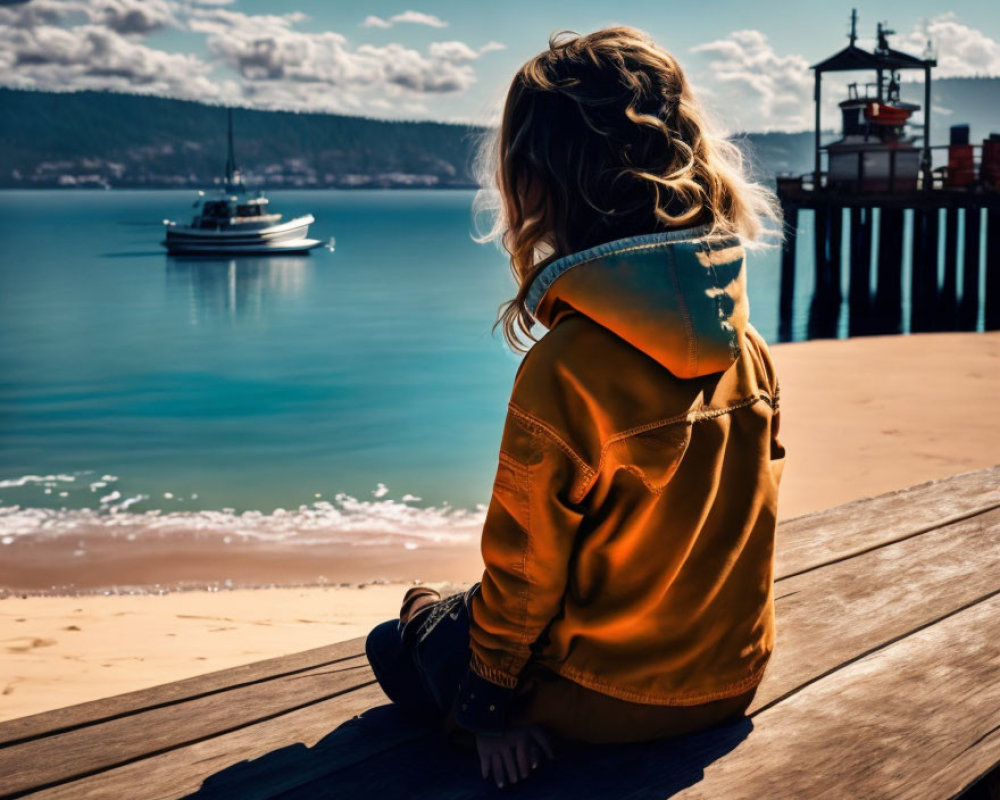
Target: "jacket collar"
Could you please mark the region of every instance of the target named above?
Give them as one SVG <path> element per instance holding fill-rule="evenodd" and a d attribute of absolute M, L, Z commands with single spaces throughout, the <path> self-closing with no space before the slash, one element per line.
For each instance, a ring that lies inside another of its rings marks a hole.
<path fill-rule="evenodd" d="M 639 248 L 655 247 L 663 244 L 694 239 L 703 236 L 709 231 L 710 225 L 706 223 L 701 225 L 627 237 L 614 240 L 563 256 L 551 262 L 534 278 L 526 296 L 526 304 L 530 313 L 535 316 L 542 299 L 555 280 L 568 270 L 577 265 L 601 257 Z"/>
<path fill-rule="evenodd" d="M 526 293 L 526 307 L 535 319 L 549 329 L 566 313 L 580 312 L 650 356 L 681 378 L 690 378 L 724 370 L 738 358 L 749 315 L 745 276 L 745 251 L 738 236 L 708 238 L 709 224 L 622 238 L 563 256 L 549 263 L 535 276 Z"/>

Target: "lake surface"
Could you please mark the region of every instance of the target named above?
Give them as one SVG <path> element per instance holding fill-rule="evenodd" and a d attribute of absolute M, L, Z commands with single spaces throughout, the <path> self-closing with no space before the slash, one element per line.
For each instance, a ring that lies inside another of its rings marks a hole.
<path fill-rule="evenodd" d="M 503 253 L 472 241 L 471 191 L 349 191 L 271 192 L 272 207 L 289 216 L 310 212 L 317 218 L 309 234 L 336 244 L 304 256 L 194 260 L 169 257 L 161 250 L 162 218 L 187 217 L 194 196 L 188 191 L 0 191 L 0 542 L 31 535 L 57 536 L 145 521 L 163 531 L 171 522 L 280 540 L 308 528 L 320 537 L 373 537 L 424 530 L 432 537 L 468 537 L 489 498 L 507 399 L 518 360 L 490 330 L 498 307 L 515 289 Z M 747 270 L 752 321 L 769 342 L 777 341 L 778 252 L 749 254 Z M 800 260 L 793 338 L 803 338 L 813 277 Z"/>

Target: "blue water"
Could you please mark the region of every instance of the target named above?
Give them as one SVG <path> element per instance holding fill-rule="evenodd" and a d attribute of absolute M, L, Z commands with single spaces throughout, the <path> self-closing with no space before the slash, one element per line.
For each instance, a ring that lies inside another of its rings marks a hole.
<path fill-rule="evenodd" d="M 347 191 L 271 192 L 272 208 L 290 216 L 310 212 L 317 218 L 309 234 L 324 240 L 335 236 L 335 248 L 303 256 L 194 260 L 168 258 L 160 246 L 163 217 L 186 217 L 193 198 L 189 191 L 80 191 L 0 192 L 0 532 L 6 537 L 103 520 L 184 518 L 231 517 L 243 524 L 290 515 L 293 526 L 310 522 L 332 529 L 381 529 L 426 518 L 428 528 L 477 519 L 490 495 L 504 413 L 518 359 L 491 330 L 498 306 L 514 292 L 506 260 L 494 246 L 474 243 L 470 191 Z M 773 251 L 749 254 L 748 267 L 751 319 L 768 341 L 777 340 L 778 255 Z M 796 292 L 807 301 L 811 285 L 805 269 Z M 801 339 L 805 319 L 792 326 Z"/>

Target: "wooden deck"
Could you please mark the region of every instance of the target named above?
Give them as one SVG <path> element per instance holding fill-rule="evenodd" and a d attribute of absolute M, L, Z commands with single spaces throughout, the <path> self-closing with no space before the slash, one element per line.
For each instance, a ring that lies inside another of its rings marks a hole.
<path fill-rule="evenodd" d="M 474 754 L 451 749 L 427 729 L 406 721 L 381 692 L 366 662 L 361 639 L 0 724 L 0 798 L 284 798 L 477 798 L 513 792 L 524 798 L 891 798 L 1000 798 L 1000 465 L 996 465 L 795 518 L 779 525 L 776 586 L 777 646 L 766 676 L 745 720 L 702 733 L 636 745 L 565 745 L 527 781 L 499 790 L 483 781 Z"/>

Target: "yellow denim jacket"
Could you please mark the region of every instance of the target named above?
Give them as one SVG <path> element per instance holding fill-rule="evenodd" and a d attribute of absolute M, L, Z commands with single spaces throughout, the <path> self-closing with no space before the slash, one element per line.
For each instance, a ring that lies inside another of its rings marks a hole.
<path fill-rule="evenodd" d="M 529 659 L 590 689 L 632 702 L 688 706 L 739 694 L 760 682 L 775 643 L 773 571 L 778 492 L 786 452 L 779 439 L 779 385 L 767 344 L 749 321 L 744 248 L 736 236 L 708 242 L 706 225 L 615 240 L 551 261 L 534 280 L 527 296 L 529 310 L 548 331 L 525 356 L 515 378 L 481 542 L 486 571 L 470 596 L 470 661 L 453 709 L 458 724 L 482 732 L 503 731 L 505 708 Z"/>

